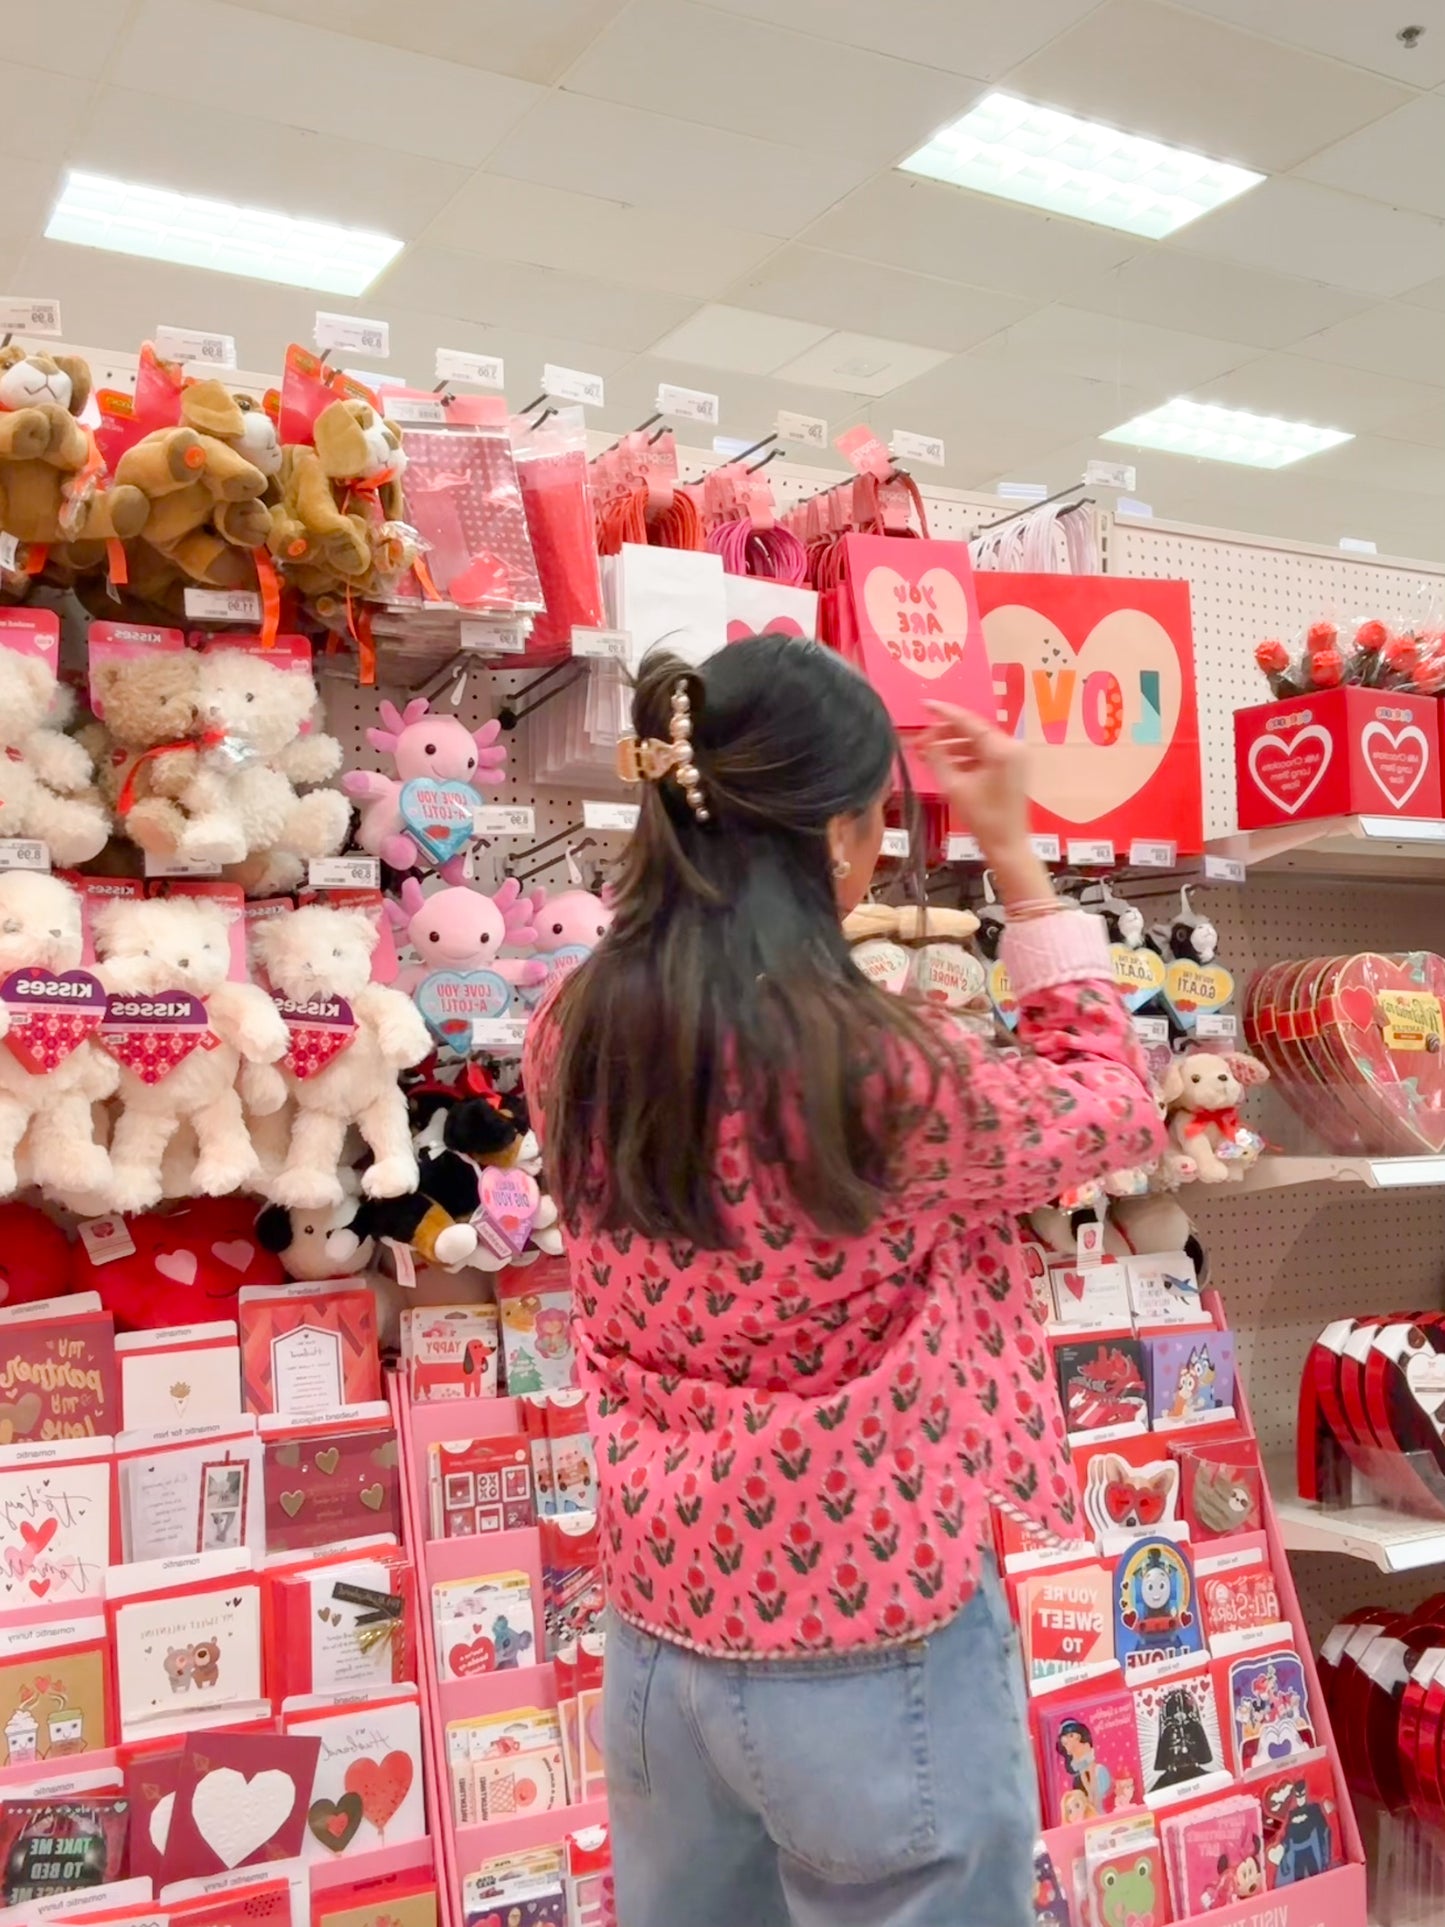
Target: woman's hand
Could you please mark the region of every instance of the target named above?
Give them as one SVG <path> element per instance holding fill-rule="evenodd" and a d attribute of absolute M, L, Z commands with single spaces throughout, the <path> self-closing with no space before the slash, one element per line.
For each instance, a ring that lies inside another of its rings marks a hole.
<path fill-rule="evenodd" d="M 1005 903 L 1051 897 L 1052 882 L 1029 841 L 1028 747 L 971 712 L 950 705 L 928 703 L 938 720 L 924 732 L 920 743 L 951 809 L 977 840 L 986 863 L 993 870 L 1000 895 Z"/>

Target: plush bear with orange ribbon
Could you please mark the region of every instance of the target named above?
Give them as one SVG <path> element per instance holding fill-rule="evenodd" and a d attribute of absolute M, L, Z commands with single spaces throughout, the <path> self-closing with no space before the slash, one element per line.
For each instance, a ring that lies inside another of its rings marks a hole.
<path fill-rule="evenodd" d="M 117 463 L 117 483 L 136 486 L 152 504 L 143 529 L 145 543 L 191 582 L 219 588 L 251 588 L 257 579 L 253 552 L 265 546 L 271 531 L 271 511 L 264 498 L 280 465 L 279 447 L 248 435 L 249 415 L 220 381 L 209 379 L 193 383 L 180 394 L 180 423 L 155 430 L 126 450 Z"/>
<path fill-rule="evenodd" d="M 377 592 L 409 568 L 416 547 L 405 540 L 400 482 L 405 460 L 397 430 L 364 401 L 354 397 L 329 403 L 315 419 L 312 444 L 297 443 L 283 449 L 282 508 L 273 518 L 271 549 L 288 577 L 308 596 L 350 590 L 366 596 Z"/>
<path fill-rule="evenodd" d="M 123 484 L 105 485 L 104 468 L 92 435 L 77 419 L 91 391 L 91 372 L 82 357 L 31 352 L 16 343 L 0 349 L 0 528 L 22 544 L 42 552 L 61 544 L 70 545 L 69 561 L 78 566 L 92 566 L 104 559 L 106 544 L 137 537 L 147 520 L 151 504 L 143 489 Z M 34 573 L 44 554 L 24 557 L 24 566 Z"/>
<path fill-rule="evenodd" d="M 176 799 L 190 778 L 193 762 L 191 753 L 202 734 L 197 654 L 192 650 L 160 651 L 134 661 L 98 663 L 92 667 L 92 689 L 104 713 L 104 723 L 91 725 L 81 739 L 94 756 L 102 795 L 126 835 L 142 849 L 160 855 L 176 855 L 189 822 Z"/>

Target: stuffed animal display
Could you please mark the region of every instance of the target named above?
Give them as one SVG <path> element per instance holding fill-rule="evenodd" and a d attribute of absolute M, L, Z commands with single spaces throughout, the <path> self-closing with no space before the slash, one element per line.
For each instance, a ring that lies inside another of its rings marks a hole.
<path fill-rule="evenodd" d="M 1199 1182 L 1209 1184 L 1240 1180 L 1263 1148 L 1261 1137 L 1240 1122 L 1237 1107 L 1246 1088 L 1267 1083 L 1270 1074 L 1263 1062 L 1242 1053 L 1223 1055 L 1195 1050 L 1176 1060 L 1160 1090 L 1168 1108 L 1169 1136 L 1179 1155 L 1191 1159 Z"/>
<path fill-rule="evenodd" d="M 367 729 L 367 741 L 393 758 L 393 774 L 349 771 L 342 786 L 363 805 L 357 839 L 361 848 L 398 871 L 435 867 L 450 882 L 461 881 L 465 846 L 471 841 L 473 813 L 483 800 L 477 785 L 496 786 L 505 780 L 506 750 L 499 744 L 500 726 L 494 719 L 472 733 L 456 717 L 434 712 L 425 698 L 417 698 L 400 711 L 388 701 L 381 704 L 382 726 Z"/>

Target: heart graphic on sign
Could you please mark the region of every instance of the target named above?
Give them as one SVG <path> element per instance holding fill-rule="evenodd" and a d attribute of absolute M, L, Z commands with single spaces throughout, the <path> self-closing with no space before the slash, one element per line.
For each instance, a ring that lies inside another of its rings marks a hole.
<path fill-rule="evenodd" d="M 318 1470 L 328 1477 L 334 1474 L 340 1462 L 340 1455 L 339 1448 L 333 1446 L 319 1451 L 315 1454 L 315 1462 Z"/>
<path fill-rule="evenodd" d="M 342 1852 L 355 1836 L 363 1817 L 361 1797 L 355 1792 L 346 1792 L 336 1803 L 321 1797 L 314 1801 L 308 1811 L 307 1824 L 310 1831 L 323 1847 L 334 1853 Z"/>
<path fill-rule="evenodd" d="M 106 993 L 98 978 L 85 970 L 54 973 L 37 968 L 27 968 L 11 973 L 0 985 L 0 999 L 10 1016 L 5 1041 L 15 1059 L 32 1075 L 50 1074 L 98 1030 L 106 1009 Z"/>
<path fill-rule="evenodd" d="M 971 610 L 965 588 L 956 576 L 938 567 L 925 572 L 915 587 L 893 568 L 882 566 L 870 570 L 863 589 L 863 605 L 870 624 L 891 655 L 915 675 L 928 681 L 936 681 L 960 663 L 969 635 Z"/>
<path fill-rule="evenodd" d="M 519 1253 L 525 1248 L 540 1204 L 540 1192 L 535 1180 L 520 1170 L 488 1166 L 482 1169 L 479 1180 L 480 1209 L 514 1252 Z"/>
<path fill-rule="evenodd" d="M 277 1769 L 263 1770 L 249 1779 L 233 1768 L 218 1768 L 203 1776 L 192 1793 L 191 1814 L 196 1830 L 227 1870 L 232 1870 L 265 1845 L 288 1819 L 296 1802 L 296 1785 L 290 1774 Z"/>
<path fill-rule="evenodd" d="M 39 1394 L 29 1391 L 13 1402 L 0 1404 L 0 1445 L 8 1445 L 16 1440 L 28 1437 L 41 1416 L 42 1402 Z"/>
<path fill-rule="evenodd" d="M 481 1637 L 467 1643 L 457 1643 L 447 1653 L 448 1668 L 453 1677 L 461 1679 L 494 1672 L 496 1658 L 495 1645 L 489 1638 Z"/>
<path fill-rule="evenodd" d="M 385 1488 L 378 1483 L 361 1489 L 358 1495 L 363 1506 L 370 1510 L 375 1511 L 379 1510 L 384 1503 L 385 1495 Z"/>
<path fill-rule="evenodd" d="M 473 833 L 473 814 L 481 799 L 469 784 L 457 779 L 416 778 L 406 783 L 401 790 L 398 807 L 402 823 L 428 857 L 438 866 L 461 853 L 471 840 Z"/>
<path fill-rule="evenodd" d="M 406 1752 L 393 1749 L 379 1762 L 366 1757 L 353 1760 L 347 1768 L 344 1779 L 345 1791 L 359 1795 L 365 1818 L 381 1833 L 397 1812 L 411 1787 L 414 1775 L 414 1762 Z"/>
<path fill-rule="evenodd" d="M 185 1286 L 194 1285 L 199 1267 L 197 1257 L 193 1251 L 181 1249 L 159 1254 L 154 1261 L 156 1271 L 173 1282 Z"/>
<path fill-rule="evenodd" d="M 27 1521 L 20 1522 L 20 1532 L 23 1543 L 35 1554 L 44 1550 L 55 1536 L 59 1526 L 58 1518 L 51 1516 L 40 1527 L 34 1527 Z"/>
<path fill-rule="evenodd" d="M 482 970 L 468 972 L 451 970 L 429 973 L 416 987 L 412 997 L 434 1038 L 463 1052 L 469 1049 L 473 1022 L 505 1016 L 511 1003 L 512 988 L 497 972 Z"/>
<path fill-rule="evenodd" d="M 294 1468 L 300 1464 L 300 1447 L 298 1442 L 294 1440 L 288 1440 L 279 1445 L 276 1452 L 277 1463 L 288 1468 Z"/>
<path fill-rule="evenodd" d="M 1332 760 L 1333 742 L 1329 732 L 1317 724 L 1309 724 L 1298 731 L 1288 741 L 1273 735 L 1260 736 L 1250 747 L 1247 760 L 1251 776 L 1257 787 L 1288 815 L 1296 814 L 1317 788 Z"/>
<path fill-rule="evenodd" d="M 1372 778 L 1393 807 L 1398 810 L 1407 803 L 1427 773 L 1430 753 L 1426 735 L 1416 724 L 1409 724 L 1392 733 L 1381 721 L 1371 721 L 1362 732 L 1360 742 L 1361 751 Z"/>
<path fill-rule="evenodd" d="M 148 1086 L 162 1081 L 198 1048 L 215 1049 L 220 1040 L 210 1031 L 205 1003 L 189 993 L 176 989 L 152 995 L 111 995 L 97 1035 L 97 1042 L 128 1071 Z"/>
<path fill-rule="evenodd" d="M 1163 764 L 1178 730 L 1184 693 L 1178 654 L 1168 631 L 1156 618 L 1140 609 L 1114 610 L 1097 622 L 1081 640 L 1068 635 L 1037 609 L 1006 603 L 984 614 L 983 628 L 1000 702 L 1000 723 L 1007 733 L 1051 748 L 1033 757 L 1028 778 L 1032 801 L 1066 822 L 1090 823 L 1108 815 L 1142 790 Z M 1147 685 L 1157 696 L 1157 719 L 1142 715 L 1140 690 Z"/>
<path fill-rule="evenodd" d="M 302 1490 L 282 1491 L 278 1496 L 279 1503 L 287 1516 L 294 1519 L 304 1503 L 306 1495 Z"/>
<path fill-rule="evenodd" d="M 1073 1270 L 1065 1270 L 1062 1274 L 1062 1281 L 1065 1288 L 1076 1302 L 1082 1302 L 1085 1293 L 1087 1282 L 1083 1274 Z"/>

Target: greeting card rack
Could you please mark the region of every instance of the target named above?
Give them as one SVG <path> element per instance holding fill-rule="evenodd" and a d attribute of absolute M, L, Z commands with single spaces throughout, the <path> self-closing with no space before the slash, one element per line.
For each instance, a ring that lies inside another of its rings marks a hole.
<path fill-rule="evenodd" d="M 516 1434 L 522 1430 L 519 1402 L 508 1397 L 414 1402 L 399 1374 L 392 1377 L 402 1443 L 403 1499 L 407 1538 L 416 1572 L 427 1784 L 437 1855 L 440 1927 L 463 1927 L 462 1891 L 466 1878 L 494 1856 L 523 1852 L 558 1842 L 567 1834 L 606 1823 L 606 1801 L 601 1799 L 540 1813 L 459 1826 L 454 1822 L 446 1755 L 447 1721 L 529 1707 L 554 1708 L 559 1703 L 555 1671 L 551 1661 L 452 1681 L 441 1678 L 430 1601 L 434 1581 L 467 1577 L 482 1569 L 524 1571 L 540 1611 L 543 1592 L 540 1531 L 536 1527 L 442 1540 L 429 1539 L 428 1447 L 441 1442 Z"/>

